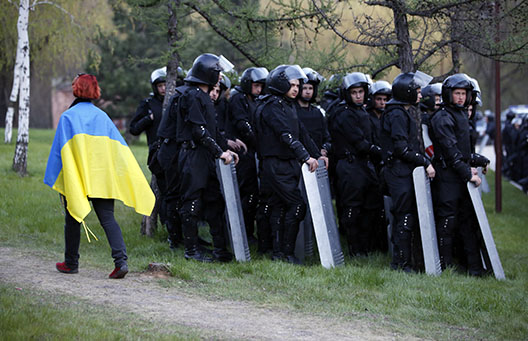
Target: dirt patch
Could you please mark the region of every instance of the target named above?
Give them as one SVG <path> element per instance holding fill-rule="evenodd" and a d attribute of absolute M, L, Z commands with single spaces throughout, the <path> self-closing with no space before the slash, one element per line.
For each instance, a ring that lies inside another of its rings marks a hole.
<path fill-rule="evenodd" d="M 29 251 L 4 247 L 0 247 L 0 282 L 16 284 L 20 286 L 45 291 L 54 295 L 69 295 L 81 298 L 96 305 L 110 305 L 121 310 L 132 312 L 146 319 L 153 320 L 170 325 L 184 325 L 203 331 L 204 336 L 216 339 L 251 339 L 325 340 L 347 339 L 358 340 L 382 340 L 403 338 L 403 336 L 377 327 L 374 323 L 363 320 L 359 321 L 343 321 L 278 309 L 270 309 L 243 302 L 228 300 L 212 300 L 183 292 L 179 289 L 161 287 L 158 283 L 158 278 L 166 278 L 165 271 L 156 271 L 141 273 L 129 273 L 124 280 L 111 280 L 107 278 L 108 274 L 98 270 L 83 267 L 78 274 L 63 274 L 55 271 L 55 262 L 42 258 Z M 30 271 L 20 271 L 20 269 L 33 269 Z"/>

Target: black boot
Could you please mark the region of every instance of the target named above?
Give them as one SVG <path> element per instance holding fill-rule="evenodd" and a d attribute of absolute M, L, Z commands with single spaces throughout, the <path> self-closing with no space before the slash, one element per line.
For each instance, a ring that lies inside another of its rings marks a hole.
<path fill-rule="evenodd" d="M 198 226 L 197 224 L 198 220 L 195 216 L 188 214 L 181 214 L 182 221 L 182 225 L 184 236 L 184 244 L 185 248 L 184 257 L 188 260 L 194 260 L 202 262 L 212 262 L 212 258 L 209 257 L 199 251 L 198 246 Z"/>
<path fill-rule="evenodd" d="M 257 252 L 260 254 L 266 254 L 272 251 L 272 236 L 270 224 L 269 209 L 269 205 L 265 204 L 261 204 L 258 208 L 256 216 L 257 231 L 258 241 L 258 245 Z"/>
<path fill-rule="evenodd" d="M 406 214 L 403 216 L 398 218 L 396 222 L 396 229 L 394 238 L 397 244 L 399 267 L 405 272 L 413 272 L 412 261 L 412 230 L 415 222 L 414 218 L 412 214 Z"/>
<path fill-rule="evenodd" d="M 270 221 L 272 236 L 272 260 L 277 261 L 281 261 L 284 255 L 281 247 L 281 243 L 283 236 L 283 231 L 284 227 L 283 222 L 283 214 L 281 209 L 279 209 L 279 212 L 272 212 L 270 217 Z"/>
<path fill-rule="evenodd" d="M 219 214 L 215 219 L 208 219 L 208 221 L 212 238 L 213 246 L 212 256 L 214 261 L 221 262 L 230 262 L 233 258 L 232 254 L 227 248 L 226 227 L 225 222 L 226 220 L 223 214 Z"/>
<path fill-rule="evenodd" d="M 167 226 L 168 236 L 167 240 L 169 244 L 170 249 L 177 249 L 179 245 L 183 242 L 181 223 L 179 221 L 176 225 L 172 219 L 171 219 L 167 221 Z"/>
<path fill-rule="evenodd" d="M 212 253 L 214 261 L 220 262 L 224 262 L 224 263 L 232 261 L 233 257 L 231 253 L 227 249 L 223 248 L 214 248 Z"/>
<path fill-rule="evenodd" d="M 453 265 L 453 237 L 455 220 L 453 216 L 448 216 L 450 217 L 441 218 L 436 221 L 436 226 L 438 241 L 439 252 L 442 270 L 444 270 L 449 266 Z"/>
<path fill-rule="evenodd" d="M 182 224 L 179 213 L 178 208 L 179 206 L 177 201 L 173 200 L 166 204 L 166 213 L 165 222 L 168 234 L 168 241 L 170 249 L 175 249 L 182 243 L 183 239 Z"/>
<path fill-rule="evenodd" d="M 356 257 L 361 255 L 361 242 L 359 238 L 359 234 L 360 228 L 359 223 L 359 219 L 360 209 L 353 207 L 346 207 L 343 211 L 343 215 L 341 219 L 343 228 L 345 228 L 349 253 L 350 257 Z"/>
<path fill-rule="evenodd" d="M 196 246 L 193 247 L 186 247 L 185 250 L 184 255 L 185 259 L 190 260 L 195 260 L 200 262 L 209 263 L 213 261 L 214 260 L 203 253 L 200 252 Z"/>
<path fill-rule="evenodd" d="M 300 217 L 304 217 L 306 213 L 306 206 L 303 204 L 299 204 L 289 208 L 285 214 L 284 219 L 284 233 L 282 246 L 283 260 L 289 263 L 298 265 L 303 263 L 294 254 L 295 246 L 297 237 L 299 230 L 299 225 L 302 218 Z"/>

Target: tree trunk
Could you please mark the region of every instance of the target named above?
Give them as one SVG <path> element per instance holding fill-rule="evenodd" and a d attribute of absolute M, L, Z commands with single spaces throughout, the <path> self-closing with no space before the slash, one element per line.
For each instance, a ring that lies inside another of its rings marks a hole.
<path fill-rule="evenodd" d="M 15 110 L 14 110 L 20 90 L 21 75 L 24 61 L 24 46 L 22 37 L 25 31 L 25 36 L 27 37 L 28 20 L 29 10 L 29 0 L 21 0 L 19 6 L 19 15 L 17 23 L 18 38 L 15 63 L 14 68 L 12 90 L 9 99 L 8 107 L 5 120 L 5 143 L 11 143 L 13 120 Z"/>
<path fill-rule="evenodd" d="M 177 77 L 177 69 L 180 63 L 180 57 L 177 51 L 179 40 L 181 39 L 181 35 L 178 30 L 178 19 L 177 14 L 181 9 L 181 4 L 180 0 L 173 0 L 168 3 L 169 18 L 168 23 L 168 40 L 170 51 L 170 58 L 168 62 L 167 69 L 166 90 L 166 94 L 163 105 L 164 110 L 168 105 L 169 100 L 175 92 Z"/>
<path fill-rule="evenodd" d="M 411 72 L 415 71 L 414 62 L 408 24 L 406 15 L 403 8 L 406 5 L 400 0 L 393 2 L 392 8 L 394 16 L 394 22 L 397 39 L 399 41 L 398 50 L 399 65 L 401 72 Z"/>
<path fill-rule="evenodd" d="M 151 183 L 150 181 L 150 186 L 154 194 L 155 194 L 156 200 L 154 208 L 150 216 L 143 216 L 140 229 L 140 233 L 147 236 L 152 237 L 157 228 L 158 215 L 160 208 L 161 204 L 160 197 L 160 191 L 157 182 L 156 176 L 152 173 Z"/>
<path fill-rule="evenodd" d="M 18 70 L 15 68 L 15 75 L 18 71 L 20 80 L 19 81 L 19 112 L 18 131 L 14 157 L 13 162 L 13 168 L 18 174 L 22 176 L 26 175 L 27 169 L 27 153 L 29 138 L 29 111 L 30 89 L 30 55 L 28 31 L 29 9 L 29 0 L 20 0 L 19 13 L 19 17 L 17 25 L 18 36 L 17 51 L 17 58 L 21 58 L 21 63 Z M 19 61 L 17 60 L 17 65 Z"/>

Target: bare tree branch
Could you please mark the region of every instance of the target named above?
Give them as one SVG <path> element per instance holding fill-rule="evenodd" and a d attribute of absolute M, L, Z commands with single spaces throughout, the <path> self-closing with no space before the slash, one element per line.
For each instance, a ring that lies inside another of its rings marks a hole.
<path fill-rule="evenodd" d="M 398 64 L 398 60 L 394 60 L 390 62 L 377 69 L 373 71 L 372 72 L 372 78 L 375 79 L 378 74 L 389 68 L 397 65 Z"/>
<path fill-rule="evenodd" d="M 336 26 L 327 15 L 317 4 L 315 0 L 311 0 L 314 6 L 319 14 L 324 20 L 335 34 L 341 38 L 344 41 L 348 43 L 364 46 L 377 47 L 388 46 L 393 45 L 397 45 L 400 43 L 397 41 L 391 41 L 379 43 L 371 42 L 364 42 L 347 38 L 344 34 L 337 30 Z"/>
<path fill-rule="evenodd" d="M 248 16 L 244 16 L 233 12 L 228 9 L 217 0 L 212 0 L 212 2 L 216 4 L 220 10 L 232 17 L 254 23 L 259 23 L 282 22 L 288 22 L 295 21 L 308 18 L 311 18 L 319 12 L 311 12 L 298 15 L 290 16 L 286 16 L 291 14 L 285 14 L 283 16 L 276 18 L 269 18 L 263 17 L 253 18 Z"/>
<path fill-rule="evenodd" d="M 256 66 L 261 66 L 256 57 L 251 54 L 240 44 L 227 35 L 219 26 L 214 23 L 209 15 L 204 11 L 195 4 L 197 3 L 189 2 L 185 2 L 184 5 L 194 10 L 204 18 L 208 23 L 213 30 L 227 41 L 234 47 L 251 62 Z"/>
<path fill-rule="evenodd" d="M 55 7 L 62 11 L 63 13 L 69 16 L 72 24 L 80 28 L 82 28 L 81 25 L 77 24 L 75 20 L 75 17 L 61 6 L 54 2 L 50 1 L 36 1 L 30 6 L 29 10 L 34 10 L 37 5 L 40 5 L 47 4 Z"/>

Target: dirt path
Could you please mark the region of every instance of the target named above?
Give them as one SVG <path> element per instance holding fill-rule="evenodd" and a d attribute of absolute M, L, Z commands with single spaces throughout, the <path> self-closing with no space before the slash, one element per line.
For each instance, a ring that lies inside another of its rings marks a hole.
<path fill-rule="evenodd" d="M 327 319 L 318 316 L 304 315 L 291 311 L 263 308 L 244 302 L 225 300 L 209 300 L 205 297 L 191 295 L 176 289 L 160 287 L 155 278 L 136 273 L 129 273 L 125 280 L 109 280 L 106 273 L 88 268 L 82 268 L 78 274 L 72 275 L 58 273 L 55 269 L 53 261 L 42 258 L 32 252 L 0 246 L 0 282 L 17 284 L 24 287 L 61 295 L 69 295 L 85 299 L 95 305 L 111 305 L 123 311 L 133 312 L 146 319 L 158 321 L 164 324 L 188 326 L 203 332 L 205 337 L 234 339 L 307 340 L 379 340 L 403 338 L 403 335 L 394 334 L 379 328 L 374 323 L 363 320 L 350 322 Z M 20 269 L 32 269 L 32 271 L 20 271 Z"/>

